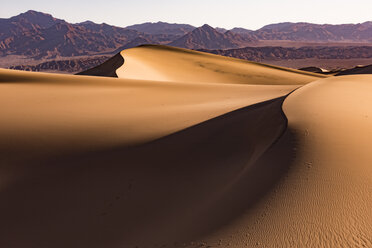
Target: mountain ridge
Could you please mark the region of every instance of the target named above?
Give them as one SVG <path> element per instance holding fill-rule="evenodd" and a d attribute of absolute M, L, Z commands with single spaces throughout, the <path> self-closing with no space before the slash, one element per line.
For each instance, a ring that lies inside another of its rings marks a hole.
<path fill-rule="evenodd" d="M 228 30 L 226 33 L 221 33 L 207 24 L 204 24 L 203 26 L 195 29 L 191 32 L 171 43 L 168 45 L 179 47 L 191 49 L 200 49 L 205 48 L 210 49 L 214 49 L 218 48 L 223 49 L 232 48 L 236 48 L 255 41 L 257 40 L 252 39 L 245 39 L 238 34 L 234 34 Z"/>
<path fill-rule="evenodd" d="M 35 59 L 67 57 L 117 53 L 119 49 L 124 49 L 145 44 L 159 44 L 191 49 L 231 49 L 251 46 L 259 41 L 272 41 L 317 42 L 372 42 L 372 21 L 356 24 L 342 24 L 338 25 L 322 24 L 314 24 L 303 22 L 295 23 L 287 22 L 267 25 L 257 30 L 250 30 L 242 28 L 235 28 L 228 30 L 221 28 L 213 28 L 207 24 L 196 28 L 192 25 L 161 22 L 152 23 L 150 22 L 128 26 L 124 28 L 111 25 L 105 23 L 99 24 L 89 21 L 77 23 L 69 23 L 62 19 L 56 18 L 49 14 L 31 10 L 16 16 L 0 19 L 0 57 L 11 55 L 18 55 Z"/>
<path fill-rule="evenodd" d="M 197 27 L 191 26 L 193 25 L 185 24 L 169 23 L 158 21 L 160 22 L 153 23 L 155 22 L 149 22 L 127 26 L 126 28 L 136 30 L 140 32 L 146 33 L 154 35 L 159 34 L 179 35 L 183 35 L 191 31 Z"/>

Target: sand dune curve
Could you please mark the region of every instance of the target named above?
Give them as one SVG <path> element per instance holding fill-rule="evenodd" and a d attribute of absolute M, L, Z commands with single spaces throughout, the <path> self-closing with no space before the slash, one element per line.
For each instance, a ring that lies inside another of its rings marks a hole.
<path fill-rule="evenodd" d="M 183 82 L 216 83 L 254 84 L 267 85 L 293 85 L 298 84 L 302 85 L 328 76 L 281 67 L 263 64 L 232 58 L 184 49 L 165 46 L 153 45 L 145 45 L 138 47 L 124 50 L 120 53 L 124 59 L 124 64 L 115 71 L 119 78 L 150 80 L 160 81 Z"/>
<path fill-rule="evenodd" d="M 116 72 L 119 78 L 75 76 L 0 70 L 0 197 L 0 247 L 14 248 L 23 247 L 91 247 L 275 247 L 371 247 L 372 217 L 370 211 L 372 204 L 371 129 L 371 104 L 372 76 L 346 76 L 326 78 L 309 73 L 234 60 L 192 51 L 151 46 L 125 50 L 122 54 L 125 62 Z"/>
<path fill-rule="evenodd" d="M 150 81 L 126 80 L 110 78 L 61 75 L 12 71 L 3 69 L 0 73 L 1 78 L 0 89 L 1 120 L 0 125 L 0 148 L 8 155 L 3 158 L 5 163 L 14 164 L 20 158 L 19 153 L 22 152 L 21 164 L 27 162 L 27 157 L 35 159 L 39 157 L 45 159 L 56 155 L 77 152 L 105 147 L 130 146 L 145 143 L 237 109 L 285 95 L 297 87 L 295 86 L 278 86 L 270 87 L 263 85 L 232 85 L 212 84 L 156 82 Z"/>
<path fill-rule="evenodd" d="M 257 163 L 261 165 L 275 164 L 283 174 L 278 184 L 273 187 L 269 193 L 258 201 L 256 206 L 246 210 L 245 214 L 225 227 L 203 239 L 207 244 L 238 247 L 372 247 L 372 215 L 370 210 L 372 206 L 372 156 L 369 148 L 372 144 L 371 120 L 372 112 L 370 107 L 372 103 L 370 95 L 372 88 L 372 76 L 346 76 L 316 81 L 297 90 L 286 98 L 283 106 L 284 112 L 288 119 L 288 128 L 281 138 Z M 225 236 L 223 242 L 218 240 Z"/>
<path fill-rule="evenodd" d="M 237 59 L 190 50 L 160 45 L 143 45 L 138 47 L 124 50 L 103 64 L 89 70 L 77 74 L 80 75 L 104 76 L 128 79 L 149 80 L 154 81 L 181 82 L 216 83 L 266 85 L 303 85 L 320 78 L 324 78 L 328 76 L 309 72 Z"/>

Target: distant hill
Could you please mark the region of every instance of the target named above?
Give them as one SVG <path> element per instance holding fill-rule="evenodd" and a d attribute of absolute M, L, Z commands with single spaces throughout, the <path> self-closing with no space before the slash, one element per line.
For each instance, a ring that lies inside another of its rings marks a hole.
<path fill-rule="evenodd" d="M 10 41 L 11 37 L 19 35 L 30 32 L 48 28 L 58 23 L 65 22 L 64 20 L 54 18 L 50 14 L 46 14 L 30 10 L 17 16 L 12 17 L 8 19 L 0 18 L 0 41 L 3 46 Z"/>
<path fill-rule="evenodd" d="M 187 24 L 172 24 L 163 22 L 159 22 L 155 23 L 147 22 L 148 23 L 138 24 L 125 27 L 128 29 L 138 30 L 137 31 L 154 35 L 158 34 L 175 35 L 181 36 L 195 29 L 195 27 Z"/>
<path fill-rule="evenodd" d="M 286 22 L 288 23 L 270 24 L 252 33 L 260 40 L 279 40 L 302 41 L 308 41 L 325 42 L 329 41 L 348 42 L 372 42 L 372 22 L 367 22 L 359 24 L 349 24 L 333 25 L 325 24 L 323 25 L 307 23 L 294 23 Z"/>
<path fill-rule="evenodd" d="M 97 24 L 90 22 L 86 22 L 78 24 L 71 24 L 62 20 L 56 19 L 47 14 L 33 11 L 29 11 L 13 18 L 0 20 L 0 37 L 3 37 L 0 42 L 0 55 L 22 55 L 33 58 L 49 58 L 87 55 L 95 53 L 110 52 L 125 44 L 126 44 L 139 37 L 146 35 L 137 31 L 103 24 Z"/>
<path fill-rule="evenodd" d="M 249 47 L 234 49 L 228 49 L 224 50 L 220 49 L 217 50 L 201 49 L 198 50 L 201 51 L 219 55 L 243 59 L 254 61 L 273 60 L 286 60 L 307 59 L 311 58 L 322 59 L 344 59 L 367 58 L 372 58 L 372 46 L 358 46 L 352 47 L 348 46 L 346 47 L 303 47 L 299 48 L 271 47 Z"/>
<path fill-rule="evenodd" d="M 202 48 L 211 49 L 223 49 L 241 47 L 250 43 L 251 43 L 257 40 L 253 39 L 244 38 L 237 34 L 231 32 L 230 30 L 225 33 L 221 33 L 217 31 L 217 30 L 206 24 L 201 27 L 193 30 L 193 31 L 174 41 L 168 45 L 173 46 L 184 48 L 193 49 L 204 49 Z"/>
<path fill-rule="evenodd" d="M 254 32 L 254 31 L 242 28 L 237 27 L 230 30 L 231 31 L 238 34 L 250 34 Z"/>
<path fill-rule="evenodd" d="M 221 33 L 224 33 L 228 31 L 230 31 L 224 28 L 217 27 L 215 28 L 216 30 L 217 31 Z"/>

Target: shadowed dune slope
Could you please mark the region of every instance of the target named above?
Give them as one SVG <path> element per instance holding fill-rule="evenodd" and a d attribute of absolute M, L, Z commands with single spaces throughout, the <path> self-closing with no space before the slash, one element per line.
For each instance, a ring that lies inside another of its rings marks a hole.
<path fill-rule="evenodd" d="M 113 77 L 117 77 L 116 70 L 123 65 L 124 61 L 123 57 L 119 54 L 116 54 L 116 55 L 103 63 L 102 64 L 87 70 L 78 73 L 75 75 L 85 75 L 90 76 L 88 75 L 98 76 Z"/>
<path fill-rule="evenodd" d="M 335 75 L 337 76 L 351 75 L 358 74 L 372 74 L 372 65 L 368 65 L 366 66 L 358 66 L 354 68 L 348 69 L 340 72 Z"/>

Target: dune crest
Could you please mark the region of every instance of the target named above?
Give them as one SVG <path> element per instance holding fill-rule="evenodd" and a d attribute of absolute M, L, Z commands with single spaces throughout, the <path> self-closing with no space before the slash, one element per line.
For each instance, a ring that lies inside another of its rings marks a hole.
<path fill-rule="evenodd" d="M 302 85 L 327 76 L 287 68 L 263 64 L 205 53 L 178 48 L 164 46 L 146 45 L 135 48 L 124 50 L 120 53 L 124 59 L 124 64 L 116 70 L 116 74 L 121 78 L 162 81 L 183 82 L 216 83 L 266 85 Z"/>

